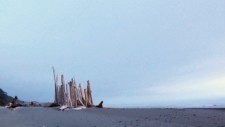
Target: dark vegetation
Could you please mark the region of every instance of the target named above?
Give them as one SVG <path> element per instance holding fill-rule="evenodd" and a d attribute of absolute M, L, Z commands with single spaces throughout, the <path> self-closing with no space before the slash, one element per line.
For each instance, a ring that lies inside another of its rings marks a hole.
<path fill-rule="evenodd" d="M 7 95 L 7 93 L 0 88 L 0 106 L 5 106 L 6 105 L 13 100 L 13 97 Z"/>

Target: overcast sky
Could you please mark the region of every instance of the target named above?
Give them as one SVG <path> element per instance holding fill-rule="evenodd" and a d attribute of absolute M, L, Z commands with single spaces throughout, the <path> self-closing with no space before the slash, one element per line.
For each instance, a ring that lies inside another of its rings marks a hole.
<path fill-rule="evenodd" d="M 52 70 L 53 65 L 59 75 L 64 74 L 67 83 L 74 75 L 76 78 L 76 83 L 82 83 L 86 87 L 86 81 L 90 79 L 95 104 L 104 99 L 105 106 L 118 107 L 134 107 L 184 105 L 225 105 L 225 0 L 0 0 L 0 87 L 10 95 L 14 96 L 17 95 L 20 99 L 28 101 L 54 101 L 54 86 Z"/>

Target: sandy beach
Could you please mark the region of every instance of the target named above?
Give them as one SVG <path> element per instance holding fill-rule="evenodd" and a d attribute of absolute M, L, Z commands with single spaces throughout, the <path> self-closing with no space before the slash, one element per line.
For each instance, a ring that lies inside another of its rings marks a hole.
<path fill-rule="evenodd" d="M 31 107 L 21 107 L 11 110 L 1 107 L 0 110 L 0 119 L 1 127 L 225 127 L 225 110 L 221 109 L 113 109 L 109 108 L 99 109 L 93 108 L 89 109 L 60 111 L 55 108 Z"/>

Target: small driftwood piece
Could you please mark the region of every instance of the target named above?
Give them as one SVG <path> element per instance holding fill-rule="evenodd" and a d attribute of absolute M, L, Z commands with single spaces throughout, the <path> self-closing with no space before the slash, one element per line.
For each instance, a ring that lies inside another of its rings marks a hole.
<path fill-rule="evenodd" d="M 60 106 L 60 105 L 56 103 L 52 103 L 47 107 L 56 107 Z"/>
<path fill-rule="evenodd" d="M 103 108 L 103 101 L 102 101 L 95 107 L 99 108 Z"/>
<path fill-rule="evenodd" d="M 67 106 L 63 105 L 60 107 L 61 112 L 62 111 L 63 111 L 68 108 Z"/>

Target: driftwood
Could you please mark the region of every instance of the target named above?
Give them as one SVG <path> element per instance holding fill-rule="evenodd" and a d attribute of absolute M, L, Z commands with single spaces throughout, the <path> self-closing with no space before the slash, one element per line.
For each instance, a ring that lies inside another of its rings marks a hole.
<path fill-rule="evenodd" d="M 93 105 L 92 94 L 92 92 L 90 86 L 90 81 L 88 79 L 87 84 L 87 98 L 86 102 L 87 100 L 87 105 L 88 107 Z"/>
<path fill-rule="evenodd" d="M 87 99 L 88 101 L 87 97 L 87 93 L 86 89 L 84 89 L 85 99 L 85 105 L 87 108 L 88 102 Z"/>
<path fill-rule="evenodd" d="M 98 105 L 99 106 L 94 106 L 93 102 L 92 93 L 90 85 L 90 81 L 88 79 L 87 84 L 87 85 L 86 89 L 83 90 L 82 86 L 80 83 L 77 87 L 76 85 L 75 78 L 72 78 L 70 82 L 67 83 L 69 84 L 65 84 L 64 77 L 64 75 L 61 75 L 61 84 L 62 85 L 58 86 L 58 76 L 55 72 L 54 66 L 53 68 L 54 83 L 55 89 L 55 98 L 54 103 L 52 103 L 51 107 L 61 105 L 61 108 L 70 107 L 75 107 L 73 108 L 82 107 L 103 107 L 102 104 L 103 102 Z"/>
<path fill-rule="evenodd" d="M 12 101 L 11 104 L 10 102 L 8 108 L 14 108 L 24 106 L 22 104 L 18 103 L 17 102 L 18 98 L 19 97 L 15 96 Z"/>
<path fill-rule="evenodd" d="M 77 98 L 75 92 L 75 82 L 73 78 L 69 83 L 70 88 L 69 86 L 70 90 L 70 95 L 72 106 L 77 107 L 77 100 L 76 102 Z"/>
<path fill-rule="evenodd" d="M 47 107 L 56 107 L 60 106 L 60 105 L 56 103 L 52 103 Z"/>
<path fill-rule="evenodd" d="M 60 110 L 64 110 L 68 108 L 82 109 L 88 107 L 92 107 L 103 108 L 103 101 L 101 101 L 98 105 L 94 105 L 93 100 L 91 87 L 89 79 L 87 82 L 87 86 L 86 89 L 83 89 L 81 84 L 80 83 L 77 87 L 75 80 L 75 78 L 72 78 L 70 82 L 67 83 L 69 84 L 65 84 L 64 75 L 61 75 L 61 85 L 58 85 L 58 76 L 55 72 L 55 70 L 53 66 L 54 85 L 55 89 L 54 102 L 47 107 L 54 107 L 61 106 L 60 109 Z M 17 101 L 18 99 L 16 95 L 10 104 L 9 104 L 8 108 L 15 108 L 21 106 L 42 106 L 39 103 L 34 101 L 29 104 L 23 104 L 17 103 Z"/>
<path fill-rule="evenodd" d="M 61 84 L 62 82 L 61 89 L 61 100 L 62 104 L 67 105 L 66 102 L 65 92 L 65 88 L 64 75 L 61 75 Z"/>
<path fill-rule="evenodd" d="M 79 87 L 80 98 L 83 104 L 85 104 L 85 100 L 84 93 L 80 82 Z"/>
<path fill-rule="evenodd" d="M 59 108 L 59 109 L 63 111 L 68 108 L 68 107 L 64 105 Z"/>
<path fill-rule="evenodd" d="M 102 101 L 95 107 L 99 108 L 103 108 L 103 101 Z"/>

